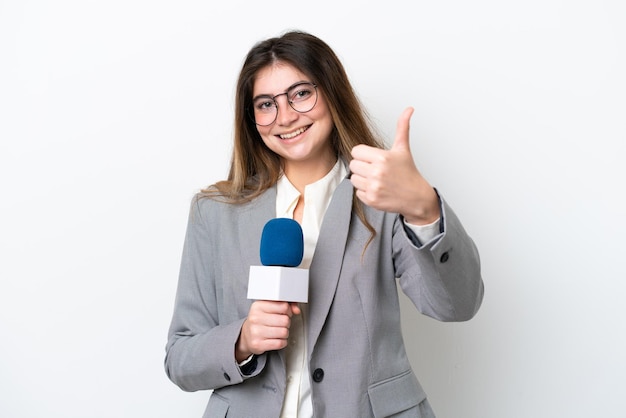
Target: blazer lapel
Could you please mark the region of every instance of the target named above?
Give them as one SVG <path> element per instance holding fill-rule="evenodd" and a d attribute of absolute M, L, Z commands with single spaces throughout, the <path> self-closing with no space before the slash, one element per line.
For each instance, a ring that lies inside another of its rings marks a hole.
<path fill-rule="evenodd" d="M 344 179 L 339 185 L 335 191 L 324 218 L 311 264 L 309 274 L 309 291 L 308 316 L 309 320 L 307 344 L 309 356 L 312 354 L 315 344 L 325 322 L 332 303 L 337 286 L 343 261 L 352 212 L 353 187 L 349 179 Z"/>

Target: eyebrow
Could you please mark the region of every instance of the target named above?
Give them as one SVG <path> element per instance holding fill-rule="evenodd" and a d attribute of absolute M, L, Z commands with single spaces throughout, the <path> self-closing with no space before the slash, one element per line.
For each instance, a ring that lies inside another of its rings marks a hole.
<path fill-rule="evenodd" d="M 291 85 L 281 93 L 278 93 L 278 96 L 287 92 L 294 87 L 300 84 L 308 83 L 309 84 L 315 84 L 311 81 L 305 80 L 301 80 L 296 82 Z M 266 93 L 262 94 L 260 94 L 253 97 L 252 100 L 253 101 L 257 100 L 259 98 L 273 98 L 277 96 L 277 95 L 273 95 Z"/>

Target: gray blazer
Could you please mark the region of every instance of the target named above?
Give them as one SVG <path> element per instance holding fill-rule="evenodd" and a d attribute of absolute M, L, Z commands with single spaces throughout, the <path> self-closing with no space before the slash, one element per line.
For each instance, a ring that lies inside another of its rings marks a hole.
<path fill-rule="evenodd" d="M 314 415 L 319 418 L 434 417 L 423 390 L 411 369 L 402 338 L 397 282 L 421 313 L 442 321 L 463 321 L 472 318 L 481 304 L 483 291 L 478 251 L 449 206 L 442 199 L 443 233 L 422 246 L 405 229 L 400 216 L 366 207 L 366 217 L 378 233 L 365 250 L 370 233 L 352 211 L 353 187 L 347 178 L 336 189 L 324 219 L 310 269 L 307 344 Z M 286 370 L 283 350 L 268 352 L 258 358 L 257 369 L 249 376 L 243 376 L 234 359 L 234 346 L 252 301 L 246 299 L 249 265 L 260 265 L 259 245 L 263 225 L 275 216 L 276 189 L 272 188 L 249 204 L 232 205 L 205 198 L 193 200 L 184 247 L 174 311 L 166 347 L 165 370 L 170 379 L 185 391 L 213 390 L 203 418 L 278 418 L 286 389 Z"/>

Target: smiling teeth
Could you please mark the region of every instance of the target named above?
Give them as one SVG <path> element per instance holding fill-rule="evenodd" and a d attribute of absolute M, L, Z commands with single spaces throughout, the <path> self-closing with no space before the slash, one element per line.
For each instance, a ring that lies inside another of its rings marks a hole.
<path fill-rule="evenodd" d="M 281 139 L 290 139 L 302 133 L 308 129 L 305 127 L 303 127 L 291 133 L 287 134 L 279 135 Z"/>

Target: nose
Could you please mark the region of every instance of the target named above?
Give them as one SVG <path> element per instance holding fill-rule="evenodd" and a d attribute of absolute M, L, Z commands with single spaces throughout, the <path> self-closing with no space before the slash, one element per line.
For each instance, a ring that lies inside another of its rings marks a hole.
<path fill-rule="evenodd" d="M 298 112 L 294 110 L 288 102 L 287 96 L 285 94 L 284 98 L 281 98 L 280 102 L 278 102 L 279 98 L 274 98 L 277 102 L 277 116 L 276 123 L 280 125 L 289 125 L 298 118 Z"/>

